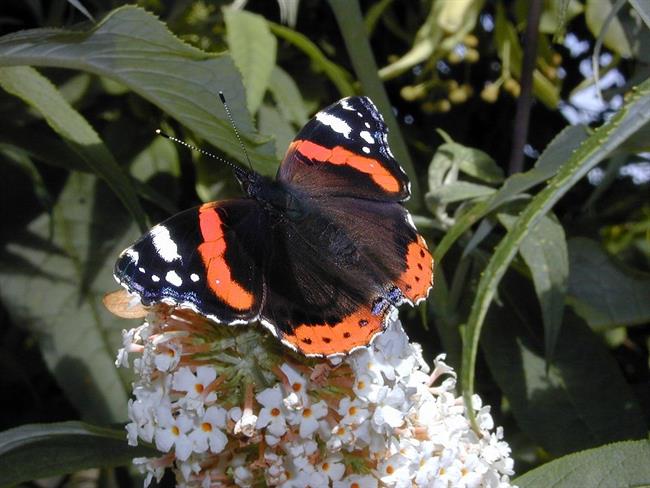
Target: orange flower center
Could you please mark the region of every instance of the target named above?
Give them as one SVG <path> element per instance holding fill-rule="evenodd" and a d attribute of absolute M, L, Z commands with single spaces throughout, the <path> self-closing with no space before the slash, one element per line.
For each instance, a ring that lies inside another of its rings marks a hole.
<path fill-rule="evenodd" d="M 395 471 L 392 465 L 388 465 L 386 468 L 386 472 L 388 475 L 392 475 L 394 472 Z"/>
<path fill-rule="evenodd" d="M 305 408 L 302 415 L 303 415 L 304 418 L 308 418 L 312 416 L 313 413 L 311 409 L 309 408 Z"/>
<path fill-rule="evenodd" d="M 200 394 L 201 393 L 204 391 L 204 386 L 201 384 L 195 384 L 195 391 Z"/>
<path fill-rule="evenodd" d="M 180 431 L 177 426 L 172 426 L 170 430 L 174 436 L 178 436 L 180 435 Z"/>
<path fill-rule="evenodd" d="M 281 412 L 280 411 L 277 407 L 275 408 L 273 408 L 270 413 L 271 413 L 272 416 L 275 417 L 279 416 Z"/>
<path fill-rule="evenodd" d="M 351 406 L 348 410 L 348 414 L 351 415 L 355 415 L 357 412 L 357 408 L 355 406 Z"/>
<path fill-rule="evenodd" d="M 292 388 L 294 392 L 298 392 L 301 391 L 303 385 L 297 382 L 292 384 Z"/>
<path fill-rule="evenodd" d="M 212 425 L 208 422 L 203 422 L 201 425 L 202 430 L 205 432 L 211 432 L 212 430 Z"/>

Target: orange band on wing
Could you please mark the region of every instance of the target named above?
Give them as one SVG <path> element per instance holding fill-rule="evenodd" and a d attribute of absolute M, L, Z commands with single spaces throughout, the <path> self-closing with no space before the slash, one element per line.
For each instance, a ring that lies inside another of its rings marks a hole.
<path fill-rule="evenodd" d="M 421 235 L 417 235 L 417 240 L 408 245 L 406 257 L 406 269 L 398 279 L 396 283 L 405 296 L 414 303 L 426 298 L 433 283 L 433 260 L 432 256 L 428 250 L 424 239 Z"/>
<path fill-rule="evenodd" d="M 373 315 L 369 307 L 365 307 L 343 318 L 339 323 L 332 325 L 325 324 L 321 325 L 298 325 L 291 333 L 284 336 L 283 340 L 291 344 L 304 354 L 324 356 L 347 353 L 356 347 L 368 345 L 374 336 L 383 331 L 384 327 L 384 319 L 387 309 L 379 315 Z"/>
<path fill-rule="evenodd" d="M 255 296 L 233 280 L 230 268 L 224 257 L 226 246 L 223 230 L 223 224 L 217 211 L 211 206 L 205 205 L 199 208 L 200 229 L 204 242 L 198 246 L 198 250 L 207 271 L 207 278 L 209 287 L 219 299 L 232 308 L 238 310 L 246 310 L 252 308 Z"/>
<path fill-rule="evenodd" d="M 369 175 L 375 183 L 387 192 L 398 193 L 401 189 L 401 182 L 387 170 L 380 162 L 375 159 L 362 156 L 354 153 L 340 146 L 330 149 L 307 140 L 296 140 L 290 146 L 288 151 L 296 150 L 304 156 L 310 159 L 322 162 L 327 162 L 336 165 L 347 165 Z"/>

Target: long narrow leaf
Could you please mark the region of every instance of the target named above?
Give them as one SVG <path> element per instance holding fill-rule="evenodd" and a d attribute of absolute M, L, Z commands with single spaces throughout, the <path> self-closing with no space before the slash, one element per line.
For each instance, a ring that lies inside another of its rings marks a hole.
<path fill-rule="evenodd" d="M 523 211 L 513 227 L 502 240 L 497 247 L 481 277 L 465 331 L 462 367 L 463 396 L 469 406 L 474 389 L 475 366 L 480 334 L 485 316 L 495 294 L 500 281 L 518 250 L 529 229 L 538 223 L 561 197 L 592 168 L 606 157 L 636 131 L 650 120 L 650 80 L 647 80 L 635 89 L 628 102 L 610 121 L 599 128 L 587 139 L 580 146 L 560 169 L 556 176 L 549 181 L 547 186 L 539 193 Z"/>

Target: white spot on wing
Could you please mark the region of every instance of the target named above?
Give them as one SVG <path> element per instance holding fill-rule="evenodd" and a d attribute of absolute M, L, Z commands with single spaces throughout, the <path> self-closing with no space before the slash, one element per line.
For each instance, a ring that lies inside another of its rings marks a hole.
<path fill-rule="evenodd" d="M 182 284 L 182 280 L 180 276 L 173 270 L 172 270 L 166 273 L 165 280 L 171 284 L 179 288 Z"/>
<path fill-rule="evenodd" d="M 156 225 L 151 230 L 151 235 L 153 244 L 158 254 L 164 261 L 169 262 L 176 260 L 181 260 L 181 257 L 178 253 L 178 249 L 176 244 L 171 237 L 168 229 L 164 226 L 160 225 Z"/>
<path fill-rule="evenodd" d="M 137 264 L 139 260 L 139 253 L 132 248 L 126 248 L 122 253 L 122 255 L 126 255 L 126 256 L 130 257 L 134 264 Z"/>
<path fill-rule="evenodd" d="M 160 278 L 156 275 L 152 275 L 151 277 L 152 281 L 157 282 L 161 281 L 160 280 Z"/>
<path fill-rule="evenodd" d="M 367 131 L 361 131 L 359 135 L 365 141 L 370 144 L 374 144 L 376 142 L 375 141 L 371 134 Z"/>
<path fill-rule="evenodd" d="M 371 127 L 369 123 L 367 122 L 365 122 L 365 124 L 366 128 L 370 128 Z"/>
<path fill-rule="evenodd" d="M 146 272 L 144 271 L 146 270 L 142 267 L 139 267 L 138 270 L 142 273 Z"/>
<path fill-rule="evenodd" d="M 354 110 L 354 108 L 349 104 L 347 99 L 342 99 L 340 102 L 341 107 L 346 110 Z"/>
<path fill-rule="evenodd" d="M 197 273 L 193 273 L 190 275 L 190 279 L 194 282 L 196 282 L 200 280 L 199 275 L 195 274 Z"/>
<path fill-rule="evenodd" d="M 344 120 L 337 117 L 331 114 L 324 112 L 320 112 L 316 114 L 316 119 L 320 122 L 330 127 L 334 131 L 340 134 L 349 139 L 349 136 L 352 129 Z"/>
<path fill-rule="evenodd" d="M 362 149 L 363 152 L 367 154 L 371 153 L 370 152 L 370 149 L 369 148 L 364 146 Z"/>

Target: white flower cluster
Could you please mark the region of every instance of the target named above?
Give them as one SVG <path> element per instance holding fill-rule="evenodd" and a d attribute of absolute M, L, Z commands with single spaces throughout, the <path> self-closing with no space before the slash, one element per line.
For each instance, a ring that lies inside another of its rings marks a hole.
<path fill-rule="evenodd" d="M 128 366 L 129 354 L 138 353 L 133 363 L 138 379 L 134 384 L 134 399 L 129 402 L 128 441 L 135 446 L 139 439 L 154 444 L 164 455 L 153 459 L 139 458 L 133 461 L 147 476 L 144 485 L 161 478 L 166 467 L 174 470 L 178 486 L 197 487 L 255 486 L 304 487 L 509 487 L 514 465 L 500 427 L 495 430 L 489 410 L 476 395 L 473 405 L 481 432 L 473 432 L 462 399 L 454 395 L 455 372 L 443 362 L 444 354 L 435 359 L 433 373 L 422 359 L 419 346 L 410 344 L 397 320 L 369 348 L 355 352 L 335 365 L 325 362 L 301 361 L 293 356 L 278 357 L 278 363 L 265 373 L 275 381 L 262 385 L 237 371 L 236 365 L 225 370 L 201 324 L 174 314 L 152 313 L 143 326 L 123 333 L 124 348 L 119 351 L 117 365 Z"/>

